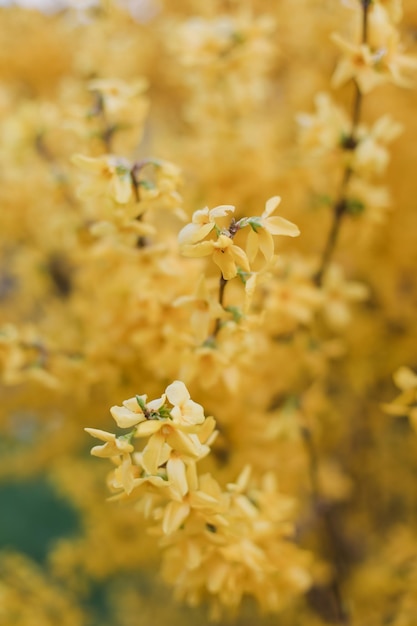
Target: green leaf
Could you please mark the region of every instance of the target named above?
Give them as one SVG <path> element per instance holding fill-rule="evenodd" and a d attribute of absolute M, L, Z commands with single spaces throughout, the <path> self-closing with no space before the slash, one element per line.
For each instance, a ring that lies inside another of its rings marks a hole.
<path fill-rule="evenodd" d="M 138 184 L 144 188 L 148 190 L 152 190 L 156 188 L 156 185 L 150 181 L 148 180 L 140 180 Z"/>
<path fill-rule="evenodd" d="M 251 275 L 251 273 L 249 272 L 244 271 L 242 268 L 238 267 L 237 270 L 237 275 L 241 280 L 244 285 L 245 285 L 248 279 Z"/>
<path fill-rule="evenodd" d="M 131 431 L 125 434 L 119 436 L 116 438 L 120 441 L 131 443 L 131 441 L 136 431 L 136 428 L 133 428 Z"/>
<path fill-rule="evenodd" d="M 128 176 L 130 177 L 130 170 L 124 165 L 118 164 L 116 167 L 116 173 L 118 176 L 122 178 Z"/>
<path fill-rule="evenodd" d="M 247 218 L 247 223 L 251 226 L 252 230 L 256 233 L 263 227 L 261 223 L 261 218 L 259 217 L 249 217 L 251 218 Z"/>
<path fill-rule="evenodd" d="M 360 215 L 365 209 L 365 204 L 361 201 L 357 199 L 351 198 L 353 199 L 348 199 L 346 202 L 346 210 L 349 214 L 354 215 Z"/>
<path fill-rule="evenodd" d="M 146 410 L 146 405 L 142 398 L 140 396 L 136 395 L 136 400 L 140 408 L 144 411 Z"/>
<path fill-rule="evenodd" d="M 231 313 L 235 322 L 238 323 L 244 318 L 244 315 L 240 308 L 235 306 L 229 306 L 225 307 L 225 310 Z"/>
<path fill-rule="evenodd" d="M 217 347 L 217 345 L 214 337 L 210 336 L 203 342 L 202 347 L 207 347 L 212 349 L 216 349 Z"/>

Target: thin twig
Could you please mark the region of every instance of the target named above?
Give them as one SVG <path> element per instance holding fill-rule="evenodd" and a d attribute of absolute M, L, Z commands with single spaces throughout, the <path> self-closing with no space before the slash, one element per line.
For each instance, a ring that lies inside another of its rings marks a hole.
<path fill-rule="evenodd" d="M 224 294 L 226 285 L 228 281 L 221 274 L 219 281 L 219 293 L 218 297 L 219 303 L 223 308 L 224 306 Z M 221 320 L 222 319 L 218 318 L 215 321 L 215 325 L 212 336 L 214 338 L 217 336 L 220 330 L 221 326 Z"/>
<path fill-rule="evenodd" d="M 322 286 L 324 276 L 330 264 L 338 239 L 342 222 L 348 206 L 346 195 L 347 190 L 353 171 L 348 164 L 344 171 L 338 195 L 336 200 L 333 205 L 333 219 L 327 240 L 324 249 L 319 269 L 315 275 L 314 280 L 317 286 Z M 357 144 L 357 131 L 360 121 L 363 99 L 360 89 L 356 81 L 354 81 L 355 91 L 352 114 L 352 122 L 350 134 L 343 142 L 344 148 L 348 150 L 354 150 Z M 372 0 L 361 0 L 363 10 L 362 27 L 362 44 L 366 44 L 368 37 L 368 11 Z"/>

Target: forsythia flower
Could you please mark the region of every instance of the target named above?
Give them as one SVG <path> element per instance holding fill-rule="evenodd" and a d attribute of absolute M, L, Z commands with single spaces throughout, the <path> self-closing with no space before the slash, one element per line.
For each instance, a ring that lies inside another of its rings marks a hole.
<path fill-rule="evenodd" d="M 131 174 L 131 165 L 126 159 L 112 155 L 106 155 L 96 158 L 89 157 L 79 154 L 72 156 L 72 162 L 81 169 L 86 172 L 93 175 L 94 179 L 87 188 L 84 189 L 83 194 L 91 194 L 101 196 L 109 195 L 114 201 L 120 204 L 125 204 L 129 202 L 133 195 L 133 190 Z"/>
<path fill-rule="evenodd" d="M 122 454 L 127 454 L 134 451 L 134 447 L 129 442 L 121 438 L 117 438 L 115 434 L 97 429 L 89 428 L 84 429 L 92 436 L 105 442 L 103 445 L 93 447 L 90 453 L 94 456 L 105 458 L 112 457 Z"/>
<path fill-rule="evenodd" d="M 147 394 L 123 401 L 123 407 L 116 406 L 112 407 L 110 411 L 117 424 L 121 428 L 130 428 L 146 420 L 151 418 L 153 414 L 157 414 L 158 410 L 162 407 L 165 401 L 165 394 L 160 398 L 152 401 L 146 404 L 147 398 Z"/>
<path fill-rule="evenodd" d="M 106 116 L 110 115 L 116 115 L 126 114 L 126 109 L 132 108 L 138 115 L 138 97 L 141 97 L 143 93 L 148 87 L 146 79 L 140 79 L 130 84 L 118 79 L 96 79 L 89 82 L 88 86 L 90 91 L 98 93 L 103 99 L 105 112 Z M 141 102 L 142 106 L 146 110 L 146 103 Z"/>
<path fill-rule="evenodd" d="M 376 66 L 381 61 L 382 52 L 372 52 L 367 44 L 354 44 L 346 40 L 335 32 L 332 37 L 333 41 L 340 48 L 344 55 L 339 62 L 332 78 L 332 85 L 337 88 L 353 78 L 356 81 L 361 92 L 368 93 L 377 86 L 385 82 L 387 78 L 381 73 L 376 71 Z"/>
<path fill-rule="evenodd" d="M 417 69 L 417 59 L 406 55 L 402 53 L 399 41 L 399 35 L 396 29 L 390 21 L 388 13 L 376 3 L 369 17 L 369 31 L 366 43 L 354 44 L 346 40 L 337 33 L 332 34 L 332 39 L 341 50 L 343 55 L 336 69 L 332 79 L 333 84 L 336 88 L 352 78 L 356 81 L 361 92 L 367 93 L 380 84 L 390 82 L 405 87 L 410 87 L 412 83 L 408 75 Z"/>
<path fill-rule="evenodd" d="M 180 381 L 176 381 L 166 388 L 166 395 L 169 401 L 173 406 L 170 413 L 173 420 L 175 422 L 192 425 L 193 424 L 202 424 L 205 420 L 203 407 L 190 399 L 190 395 L 184 383 Z"/>
<path fill-rule="evenodd" d="M 192 222 L 184 227 L 179 233 L 178 238 L 180 245 L 189 244 L 194 244 L 205 238 L 216 226 L 216 219 L 226 216 L 234 212 L 235 207 L 231 205 L 221 205 L 210 210 L 206 207 L 200 210 L 195 211 L 192 217 Z"/>
<path fill-rule="evenodd" d="M 314 114 L 299 113 L 296 118 L 300 128 L 300 141 L 303 147 L 320 150 L 331 150 L 340 146 L 341 137 L 349 135 L 351 125 L 348 117 L 345 111 L 335 103 L 329 94 L 320 92 L 316 95 L 314 100 L 316 110 Z"/>
<path fill-rule="evenodd" d="M 252 230 L 248 233 L 246 252 L 250 262 L 254 261 L 259 249 L 262 253 L 266 262 L 270 261 L 274 252 L 274 248 L 273 235 L 284 235 L 292 237 L 298 236 L 300 232 L 297 226 L 284 218 L 277 216 L 271 216 L 281 201 L 281 197 L 275 196 L 266 201 L 265 210 L 259 218 L 248 218 Z"/>
<path fill-rule="evenodd" d="M 115 458 L 117 466 L 109 482 L 115 488 L 122 488 L 128 494 L 136 487 L 149 482 L 149 478 L 153 476 L 156 480 L 151 481 L 152 486 L 166 486 L 167 483 L 161 483 L 158 472 L 162 466 L 168 468 L 163 472 L 168 472 L 168 481 L 172 480 L 177 493 L 184 493 L 184 482 L 188 466 L 207 454 L 214 429 L 214 419 L 205 417 L 203 407 L 192 400 L 184 382 L 174 381 L 160 398 L 147 402 L 146 394 L 124 401 L 122 406 L 111 407 L 111 414 L 120 428 L 132 428 L 129 434 L 118 437 L 111 433 L 95 429 L 85 429 L 89 434 L 105 442 L 103 445 L 94 447 L 91 453 L 95 456 Z M 141 453 L 135 453 L 136 466 L 132 464 L 131 455 L 135 450 L 132 441 L 137 438 L 149 438 Z M 146 475 L 140 475 L 144 469 Z M 167 405 L 167 399 L 171 406 Z"/>
<path fill-rule="evenodd" d="M 197 342 L 203 343 L 209 334 L 209 326 L 214 320 L 226 318 L 228 314 L 220 304 L 217 299 L 210 294 L 204 275 L 201 275 L 198 281 L 193 295 L 186 296 L 182 296 L 176 299 L 173 304 L 176 307 L 188 305 L 192 310 L 190 321 L 190 325 L 192 328 Z"/>
<path fill-rule="evenodd" d="M 211 254 L 214 262 L 220 269 L 225 280 L 230 280 L 236 276 L 239 268 L 250 273 L 250 268 L 248 259 L 244 251 L 238 246 L 233 243 L 233 239 L 227 235 L 221 234 L 217 240 L 204 241 L 193 245 L 184 245 L 181 249 L 182 255 L 190 257 L 198 257 L 207 256 Z"/>
<path fill-rule="evenodd" d="M 378 119 L 368 133 L 362 132 L 359 133 L 359 140 L 353 154 L 352 168 L 358 173 L 362 175 L 379 175 L 384 173 L 389 161 L 390 156 L 386 146 L 399 136 L 402 131 L 402 125 L 396 122 L 387 114 Z"/>

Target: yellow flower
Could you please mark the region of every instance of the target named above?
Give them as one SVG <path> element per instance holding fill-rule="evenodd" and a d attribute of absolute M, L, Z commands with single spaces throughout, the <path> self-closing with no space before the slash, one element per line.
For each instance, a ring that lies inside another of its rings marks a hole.
<path fill-rule="evenodd" d="M 332 35 L 333 40 L 344 53 L 332 77 L 332 83 L 334 87 L 340 86 L 349 80 L 354 79 L 362 93 L 367 93 L 382 83 L 390 82 L 403 87 L 409 87 L 413 84 L 408 75 L 411 72 L 417 70 L 417 59 L 402 53 L 398 33 L 394 27 L 387 27 L 384 33 L 379 32 L 378 46 L 373 46 L 366 44 L 354 44 L 345 40 L 337 32 Z"/>
<path fill-rule="evenodd" d="M 337 88 L 353 78 L 356 81 L 361 92 L 368 93 L 377 86 L 385 82 L 387 78 L 375 69 L 381 58 L 382 52 L 372 52 L 368 45 L 364 44 L 354 44 L 345 40 L 339 34 L 334 33 L 331 38 L 341 50 L 343 55 L 338 64 L 332 78 L 332 86 Z"/>
<path fill-rule="evenodd" d="M 190 257 L 199 257 L 213 255 L 213 260 L 220 269 L 225 280 L 230 280 L 236 276 L 239 268 L 250 273 L 250 268 L 248 259 L 245 253 L 241 248 L 234 244 L 232 238 L 222 233 L 217 240 L 213 240 L 201 242 L 194 245 L 184 245 L 181 249 L 182 255 Z"/>
<path fill-rule="evenodd" d="M 135 82 L 129 84 L 119 79 L 95 79 L 91 81 L 88 86 L 90 91 L 99 93 L 102 97 L 104 101 L 105 110 L 106 114 L 119 114 L 125 110 L 127 106 L 135 107 L 137 112 L 138 104 L 137 100 L 148 87 L 146 79 L 141 78 Z"/>
<path fill-rule="evenodd" d="M 115 406 L 111 407 L 110 412 L 117 424 L 121 428 L 130 428 L 146 420 L 152 412 L 156 412 L 164 405 L 166 396 L 165 394 L 161 397 L 146 404 L 147 394 L 131 398 L 123 402 L 123 406 Z M 146 411 L 148 415 L 144 415 Z M 143 405 L 146 408 L 142 408 Z"/>
<path fill-rule="evenodd" d="M 246 252 L 250 262 L 254 261 L 259 249 L 262 253 L 266 262 L 270 261 L 274 253 L 274 246 L 273 235 L 282 235 L 294 237 L 298 236 L 300 232 L 297 226 L 291 222 L 281 217 L 276 216 L 270 217 L 282 200 L 279 196 L 275 196 L 267 200 L 264 211 L 260 217 L 254 218 L 249 218 L 248 222 L 251 226 L 251 230 L 248 235 Z"/>
<path fill-rule="evenodd" d="M 350 122 L 346 113 L 340 106 L 336 105 L 330 95 L 321 91 L 314 97 L 316 111 L 313 114 L 299 113 L 296 118 L 300 128 L 300 143 L 309 149 L 314 149 L 327 151 L 332 150 L 340 145 L 340 140 L 341 136 L 348 136 L 350 132 Z"/>
<path fill-rule="evenodd" d="M 116 202 L 120 204 L 127 204 L 133 197 L 133 190 L 131 174 L 131 164 L 125 159 L 111 155 L 106 155 L 96 158 L 89 157 L 79 154 L 75 154 L 71 159 L 73 164 L 94 177 L 89 186 L 84 188 L 83 194 L 90 195 L 109 196 Z"/>
<path fill-rule="evenodd" d="M 105 458 L 112 457 L 124 454 L 128 454 L 134 451 L 134 447 L 125 439 L 121 438 L 117 438 L 115 434 L 101 430 L 92 428 L 84 428 L 85 431 L 95 438 L 105 442 L 103 445 L 93 447 L 90 453 L 94 456 Z"/>
<path fill-rule="evenodd" d="M 190 399 L 190 395 L 184 383 L 180 381 L 175 381 L 166 388 L 166 395 L 169 401 L 173 406 L 170 412 L 172 418 L 175 423 L 188 424 L 202 424 L 205 418 L 203 407 Z"/>
<path fill-rule="evenodd" d="M 150 437 L 148 442 L 143 451 L 142 456 L 142 463 L 146 470 L 150 474 L 155 474 L 163 459 L 166 452 L 165 444 L 187 459 L 199 459 L 207 453 L 206 447 L 202 445 L 195 433 L 199 427 L 194 427 L 195 432 L 190 434 L 190 431 L 193 427 L 177 424 L 169 420 L 148 420 L 139 424 L 134 437 Z"/>
<path fill-rule="evenodd" d="M 216 219 L 227 216 L 229 214 L 234 212 L 235 207 L 231 205 L 220 205 L 210 210 L 206 207 L 200 210 L 195 211 L 192 217 L 192 222 L 186 225 L 179 233 L 178 238 L 180 245 L 197 243 L 206 237 L 216 226 Z"/>
<path fill-rule="evenodd" d="M 398 137 L 402 131 L 402 125 L 396 122 L 388 115 L 384 115 L 376 121 L 372 128 L 368 132 L 362 130 L 359 134 L 359 141 L 353 153 L 353 158 L 351 167 L 362 176 L 377 175 L 383 174 L 388 164 L 390 158 L 390 154 L 386 146 Z"/>
<path fill-rule="evenodd" d="M 146 492 L 152 492 L 156 493 L 167 489 L 168 483 L 162 476 L 147 475 L 141 476 L 141 468 L 136 465 L 132 464 L 132 458 L 128 453 L 122 456 L 111 460 L 116 463 L 116 467 L 108 478 L 107 483 L 110 489 L 114 491 L 120 492 L 108 499 L 113 501 L 125 499 L 129 495 L 140 487 L 146 488 Z"/>
<path fill-rule="evenodd" d="M 203 343 L 209 334 L 210 330 L 210 326 L 214 320 L 228 317 L 228 314 L 220 304 L 216 295 L 216 298 L 211 295 L 204 275 L 200 275 L 194 291 L 194 295 L 185 296 L 181 296 L 173 302 L 173 306 L 177 307 L 185 305 L 189 305 L 192 310 L 190 318 L 190 325 L 193 330 L 196 343 Z"/>

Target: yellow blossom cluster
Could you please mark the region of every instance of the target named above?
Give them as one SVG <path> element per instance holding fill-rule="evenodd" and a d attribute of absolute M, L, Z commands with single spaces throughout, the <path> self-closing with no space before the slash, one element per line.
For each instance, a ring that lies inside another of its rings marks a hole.
<path fill-rule="evenodd" d="M 292 501 L 277 491 L 274 474 L 266 475 L 258 488 L 249 487 L 250 467 L 246 466 L 235 483 L 228 484 L 224 490 L 210 474 L 199 475 L 197 463 L 208 454 L 217 434 L 213 417 L 205 417 L 203 407 L 192 400 L 184 383 L 174 380 L 159 399 L 148 401 L 146 395 L 137 396 L 111 408 L 111 413 L 117 425 L 128 432 L 118 436 L 102 430 L 87 428 L 87 433 L 104 442 L 91 450 L 94 456 L 110 459 L 116 466 L 108 478 L 108 485 L 117 494 L 111 499 L 134 498 L 138 507 L 152 523 L 151 533 L 160 537 L 164 553 L 163 571 L 167 580 L 175 585 L 177 596 L 192 605 L 200 603 L 206 596 L 212 597 L 213 616 L 219 615 L 221 605 L 236 611 L 245 594 L 254 595 L 263 609 L 271 611 L 281 608 L 293 595 L 308 589 L 310 582 L 308 567 L 309 556 L 290 541 L 294 531 L 291 519 Z M 147 441 L 138 451 L 135 439 Z"/>
<path fill-rule="evenodd" d="M 416 263 L 416 126 L 417 13 L 414 0 L 283 1 L 113 0 L 17 0 L 0 6 L 0 387 L 2 398 L 0 425 L 0 623 L 5 625 L 148 626 L 149 622 L 192 624 L 229 619 L 234 626 L 284 624 L 299 626 L 414 626 L 417 538 L 415 523 L 417 391 L 415 328 L 417 294 Z M 87 433 L 97 439 L 90 455 Z"/>

